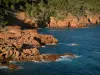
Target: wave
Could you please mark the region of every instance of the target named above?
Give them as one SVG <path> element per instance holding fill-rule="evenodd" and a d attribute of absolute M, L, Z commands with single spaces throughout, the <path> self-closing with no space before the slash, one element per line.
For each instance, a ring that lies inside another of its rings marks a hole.
<path fill-rule="evenodd" d="M 65 44 L 67 43 L 58 43 L 59 45 L 63 45 L 74 46 L 79 46 L 79 44 L 73 43 Z"/>
<path fill-rule="evenodd" d="M 13 63 L 14 64 L 18 62 L 14 61 L 9 61 L 9 63 Z"/>
<path fill-rule="evenodd" d="M 100 52 L 95 52 L 93 53 L 100 54 Z"/>
<path fill-rule="evenodd" d="M 45 48 L 47 46 L 42 46 L 42 48 Z"/>
<path fill-rule="evenodd" d="M 8 69 L 8 67 L 6 66 L 0 66 L 0 69 Z"/>
<path fill-rule="evenodd" d="M 81 57 L 82 56 L 75 55 L 75 57 L 74 58 L 67 55 L 66 56 L 62 56 L 58 59 L 56 60 L 57 62 L 60 61 L 72 61 L 73 59 Z"/>
<path fill-rule="evenodd" d="M 69 43 L 71 44 L 67 44 L 65 45 L 72 46 L 78 46 L 80 44 L 73 43 Z"/>

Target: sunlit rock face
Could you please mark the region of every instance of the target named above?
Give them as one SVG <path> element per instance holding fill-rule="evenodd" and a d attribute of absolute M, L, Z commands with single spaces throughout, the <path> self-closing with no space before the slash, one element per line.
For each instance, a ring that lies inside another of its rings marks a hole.
<path fill-rule="evenodd" d="M 6 46 L 4 47 L 9 46 L 13 46 L 20 47 L 24 45 L 24 44 L 29 45 L 32 47 L 33 45 L 33 47 L 37 47 L 48 44 L 57 44 L 58 42 L 58 40 L 54 37 L 52 35 L 40 34 L 38 33 L 36 29 L 20 30 L 22 29 L 18 26 L 8 26 L 8 30 L 0 33 L 0 42 L 1 46 L 0 44 L 1 47 Z"/>
<path fill-rule="evenodd" d="M 21 30 L 21 27 L 16 25 L 17 26 L 9 26 L 7 27 L 7 31 L 1 31 L 0 34 L 0 62 L 3 64 L 8 64 L 10 60 L 15 61 L 38 61 L 45 60 L 41 58 L 44 57 L 42 58 L 47 57 L 48 57 L 48 55 L 44 55 L 46 56 L 40 54 L 40 50 L 39 52 L 38 47 L 39 47 L 49 44 L 57 44 L 58 42 L 58 40 L 54 37 L 51 35 L 43 34 L 39 34 L 36 29 L 33 29 Z M 8 67 L 13 67 L 11 68 L 17 67 L 12 65 L 11 65 Z M 45 58 L 48 59 L 49 61 L 49 58 Z M 54 59 L 53 57 L 52 59 Z"/>
<path fill-rule="evenodd" d="M 64 17 L 66 18 L 60 19 L 59 19 L 55 17 L 51 16 L 50 18 L 50 22 L 45 25 L 41 24 L 40 26 L 39 23 L 36 23 L 35 18 L 29 17 L 26 12 L 19 12 L 17 13 L 16 14 L 16 18 L 22 21 L 30 27 L 35 28 L 47 27 L 54 28 L 64 28 L 68 27 L 75 28 L 79 28 L 86 27 L 90 24 L 96 24 L 100 23 L 100 14 L 88 15 L 83 16 L 85 15 L 82 16 L 77 16 L 73 15 L 70 13 L 69 12 L 67 16 Z"/>
<path fill-rule="evenodd" d="M 81 16 L 78 17 L 73 15 L 70 13 L 66 16 L 67 17 L 61 20 L 58 19 L 54 17 L 50 17 L 50 24 L 49 22 L 48 27 L 57 28 L 66 28 L 64 27 L 78 28 L 86 27 L 90 24 L 96 24 L 100 23 L 100 14 L 91 15 Z"/>

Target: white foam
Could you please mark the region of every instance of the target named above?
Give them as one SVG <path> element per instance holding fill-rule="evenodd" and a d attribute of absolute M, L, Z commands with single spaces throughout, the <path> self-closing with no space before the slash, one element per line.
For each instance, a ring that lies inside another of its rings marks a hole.
<path fill-rule="evenodd" d="M 93 53 L 100 54 L 100 52 L 95 52 Z"/>
<path fill-rule="evenodd" d="M 78 46 L 80 44 L 73 43 L 69 43 L 71 44 L 67 44 L 65 45 L 72 46 Z"/>
<path fill-rule="evenodd" d="M 78 58 L 82 56 L 80 56 L 74 55 L 76 56 L 72 57 L 68 55 L 64 56 L 60 56 L 60 58 L 55 61 L 71 61 L 75 58 Z"/>
<path fill-rule="evenodd" d="M 8 69 L 8 67 L 6 66 L 0 66 L 0 69 Z"/>
<path fill-rule="evenodd" d="M 44 48 L 47 46 L 42 46 Z"/>
<path fill-rule="evenodd" d="M 39 63 L 39 61 L 31 60 L 34 62 Z"/>
<path fill-rule="evenodd" d="M 10 63 L 14 63 L 14 64 L 18 62 L 14 61 L 9 61 Z"/>
<path fill-rule="evenodd" d="M 41 58 L 42 62 L 49 62 L 51 61 L 47 61 L 42 59 Z"/>

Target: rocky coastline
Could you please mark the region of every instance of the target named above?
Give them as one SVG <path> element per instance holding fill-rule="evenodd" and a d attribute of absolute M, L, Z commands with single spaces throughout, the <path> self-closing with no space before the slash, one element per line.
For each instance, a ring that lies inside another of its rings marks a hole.
<path fill-rule="evenodd" d="M 38 28 L 42 27 L 45 28 L 43 27 L 54 28 L 68 28 L 66 27 L 73 28 L 80 28 L 87 27 L 91 24 L 100 24 L 100 14 L 89 14 L 81 16 L 77 16 L 73 15 L 70 13 L 68 13 L 68 14 L 65 18 L 61 19 L 59 19 L 55 17 L 51 16 L 50 19 L 51 20 L 47 23 L 44 23 L 47 25 L 43 25 L 42 23 L 42 26 L 37 23 L 36 24 L 35 18 L 32 18 L 28 17 L 27 13 L 23 12 L 19 12 L 17 13 L 16 14 L 16 18 L 20 20 L 29 25 L 31 26 L 29 27 Z"/>
<path fill-rule="evenodd" d="M 99 24 L 100 22 L 100 14 L 91 15 L 87 15 L 78 17 L 73 15 L 70 13 L 69 13 L 66 17 L 65 19 L 61 20 L 58 19 L 58 20 L 54 17 L 50 17 L 50 24 L 49 22 L 48 27 L 59 28 L 67 28 L 65 27 L 74 28 L 80 28 L 87 27 L 91 24 Z"/>
<path fill-rule="evenodd" d="M 6 29 L 7 27 L 6 31 L 0 31 L 0 61 L 1 65 L 5 65 L 9 67 L 11 69 L 15 69 L 19 68 L 19 67 L 13 64 L 8 63 L 11 61 L 18 61 L 18 62 L 22 61 L 20 62 L 25 61 L 31 61 L 38 62 L 47 61 L 51 61 L 51 62 L 55 61 L 61 57 L 62 56 L 68 56 L 74 58 L 75 56 L 75 55 L 71 53 L 61 54 L 41 54 L 38 48 L 44 46 L 44 45 L 53 44 L 57 44 L 58 42 L 58 40 L 54 37 L 51 35 L 43 34 L 39 34 L 36 29 L 30 29 L 22 30 L 20 26 L 7 26 Z"/>
<path fill-rule="evenodd" d="M 61 54 L 41 54 L 38 48 L 49 44 L 57 44 L 58 42 L 58 40 L 54 37 L 52 35 L 44 34 L 39 34 L 37 30 L 37 28 L 41 28 L 40 27 L 35 21 L 35 19 L 28 17 L 26 13 L 24 12 L 20 12 L 15 14 L 15 17 L 22 22 L 20 26 L 20 24 L 11 26 L 7 26 L 5 31 L 0 31 L 0 62 L 2 65 L 6 65 L 7 66 L 11 69 L 15 69 L 19 68 L 18 66 L 11 64 L 9 64 L 9 61 L 31 61 L 38 62 L 47 61 L 51 61 L 51 62 L 55 61 L 63 56 L 74 58 L 76 57 L 75 55 L 71 53 Z M 99 24 L 100 22 L 100 14 L 93 15 L 89 16 L 88 15 L 86 16 L 77 17 L 73 15 L 70 12 L 66 17 L 66 18 L 62 20 L 58 20 L 58 19 L 54 17 L 50 17 L 50 22 L 45 24 L 48 24 L 44 27 L 53 28 L 64 28 L 68 27 L 75 28 L 79 28 L 86 27 L 91 24 Z M 21 29 L 21 26 L 23 23 L 29 26 L 30 27 L 34 28 L 32 29 Z"/>

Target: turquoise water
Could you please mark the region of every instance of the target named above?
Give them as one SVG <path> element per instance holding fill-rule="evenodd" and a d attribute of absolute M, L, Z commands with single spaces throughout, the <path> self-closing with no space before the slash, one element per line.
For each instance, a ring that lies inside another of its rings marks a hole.
<path fill-rule="evenodd" d="M 58 45 L 49 45 L 45 47 L 39 49 L 41 53 L 46 54 L 53 54 L 58 53 L 56 54 L 61 54 L 69 52 L 76 54 L 76 55 L 80 57 L 74 59 L 70 59 L 64 58 L 59 61 L 53 62 L 40 62 L 42 63 L 34 62 L 26 62 L 18 63 L 18 62 L 15 64 L 22 66 L 23 68 L 18 70 L 12 71 L 5 68 L 2 69 L 1 67 L 0 71 L 0 75 L 100 75 L 100 26 L 96 26 L 98 27 L 87 28 L 73 29 L 49 29 L 47 28 L 43 29 L 39 29 L 39 32 L 43 34 L 51 34 L 55 36 L 59 41 Z"/>

